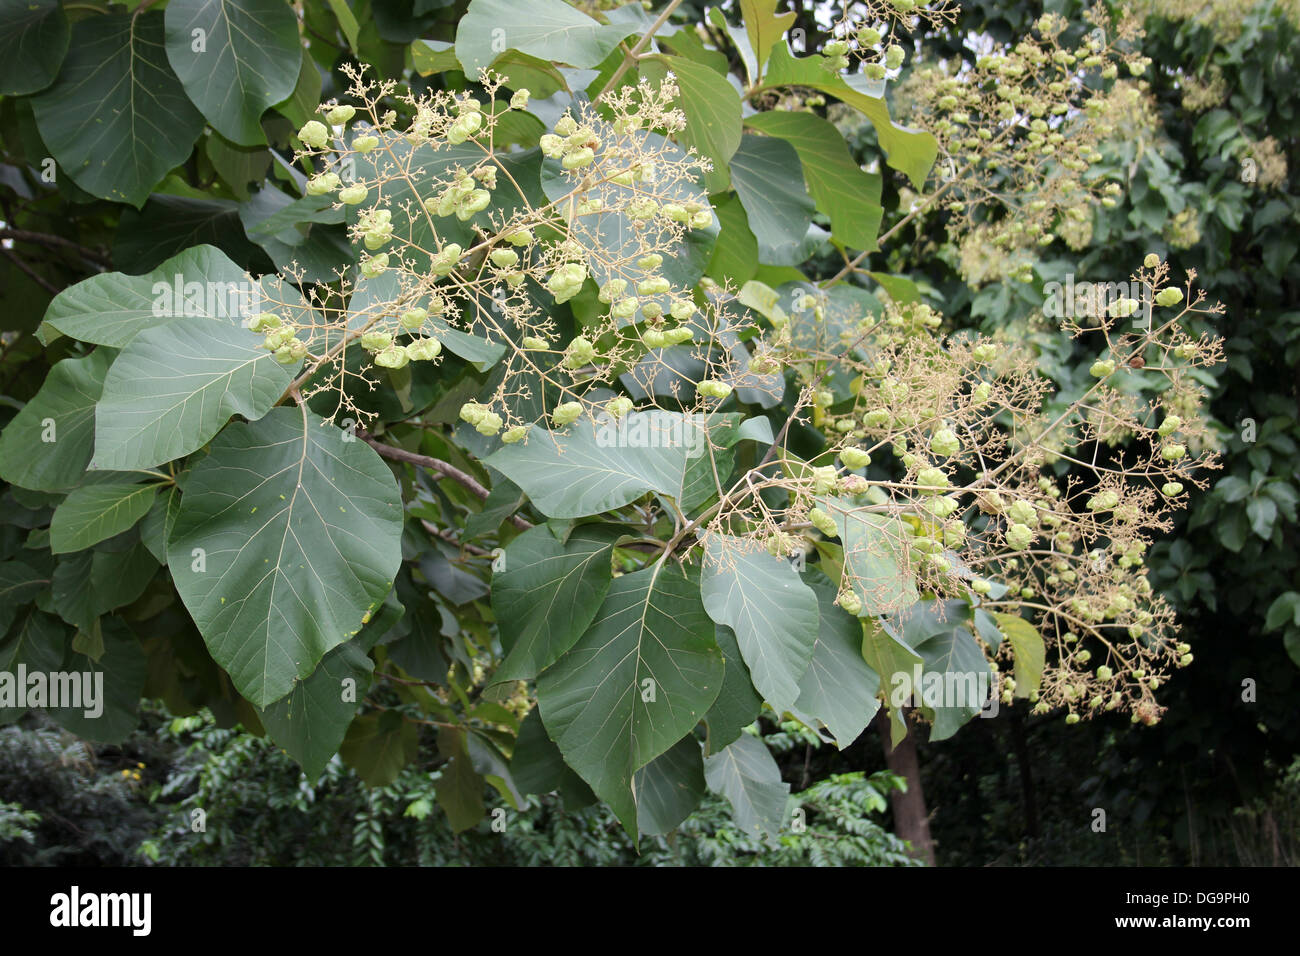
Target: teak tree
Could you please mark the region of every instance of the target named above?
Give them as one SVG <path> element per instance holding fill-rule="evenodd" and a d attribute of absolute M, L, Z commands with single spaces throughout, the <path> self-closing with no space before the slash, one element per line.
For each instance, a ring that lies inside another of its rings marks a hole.
<path fill-rule="evenodd" d="M 710 788 L 728 796 L 742 825 L 780 837 L 789 789 L 751 727 L 762 712 L 795 718 L 842 749 L 883 711 L 898 744 L 908 711 L 943 739 L 987 706 L 1024 706 L 1074 722 L 1110 710 L 1155 723 L 1161 682 L 1192 659 L 1167 605 L 1149 584 L 1143 554 L 1214 461 L 1200 409 L 1200 371 L 1221 358 L 1219 341 L 1186 332 L 1189 316 L 1214 313 L 1191 274 L 1153 253 L 1133 264 L 1122 294 L 1066 303 L 1057 329 L 1095 352 L 1088 386 L 1060 395 L 1024 344 L 952 332 L 932 291 L 888 270 L 889 251 L 920 217 L 943 216 L 954 244 L 996 250 L 1003 274 L 1034 282 L 1030 249 L 1055 242 L 1122 188 L 1094 172 L 1147 64 L 1134 50 L 1135 22 L 1043 16 L 1030 36 L 982 55 L 972 70 L 908 62 L 911 31 L 952 11 L 898 0 L 852 5 L 819 52 L 807 52 L 775 0 L 740 0 L 741 22 L 671 23 L 677 0 L 655 15 L 637 5 L 587 13 L 559 0 L 492 0 L 359 22 L 347 3 L 181 0 L 119 12 L 3 0 L 7 50 L 0 83 L 24 136 L 26 188 L 125 206 L 113 265 L 54 294 L 27 349 L 55 363 L 0 435 L 6 497 L 0 666 L 10 671 L 102 670 L 109 690 L 101 721 L 51 706 L 54 719 L 94 740 L 129 733 L 142 694 L 184 713 L 204 705 L 271 737 L 314 776 L 338 753 L 369 782 L 390 781 L 427 741 L 440 756 L 439 801 L 458 829 L 480 821 L 485 781 L 515 808 L 530 791 L 608 803 L 631 836 L 671 831 Z M 864 171 L 829 117 L 872 125 L 880 162 Z M 910 206 L 882 208 L 882 177 L 904 177 Z M 892 121 L 885 94 L 901 81 L 914 128 Z"/>

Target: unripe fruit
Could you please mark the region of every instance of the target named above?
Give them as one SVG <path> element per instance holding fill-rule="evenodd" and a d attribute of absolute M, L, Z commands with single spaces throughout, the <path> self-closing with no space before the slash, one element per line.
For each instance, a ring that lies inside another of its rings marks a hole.
<path fill-rule="evenodd" d="M 308 146 L 318 149 L 324 148 L 329 138 L 329 129 L 319 121 L 311 120 L 304 125 L 298 132 L 298 137 L 301 142 Z"/>
<path fill-rule="evenodd" d="M 306 183 L 305 191 L 309 195 L 317 196 L 327 194 L 339 188 L 341 182 L 337 174 L 332 172 L 326 172 L 313 177 Z"/>
<path fill-rule="evenodd" d="M 400 369 L 409 363 L 409 356 L 404 348 L 396 346 L 391 346 L 376 353 L 373 358 L 374 364 L 385 368 Z"/>
<path fill-rule="evenodd" d="M 1148 269 L 1155 269 L 1160 263 L 1160 259 L 1158 255 L 1154 253 L 1149 253 L 1144 260 L 1144 267 Z"/>
<path fill-rule="evenodd" d="M 713 215 L 711 211 L 706 209 L 693 214 L 690 219 L 690 226 L 697 229 L 709 227 L 713 222 Z"/>
<path fill-rule="evenodd" d="M 389 347 L 392 343 L 392 336 L 390 333 L 381 331 L 371 331 L 363 334 L 361 338 L 361 343 L 362 347 L 370 351 L 378 351 Z"/>
<path fill-rule="evenodd" d="M 360 184 L 356 184 L 340 190 L 339 195 L 339 199 L 343 204 L 354 205 L 364 202 L 368 195 L 368 190 L 366 186 Z"/>
<path fill-rule="evenodd" d="M 1175 497 L 1181 494 L 1185 488 L 1180 482 L 1172 481 L 1163 484 L 1161 490 L 1166 497 Z"/>
<path fill-rule="evenodd" d="M 564 155 L 562 162 L 563 168 L 570 170 L 582 168 L 592 164 L 594 160 L 594 152 L 589 148 L 584 147 Z"/>
<path fill-rule="evenodd" d="M 489 257 L 495 266 L 506 269 L 512 268 L 518 263 L 519 257 L 515 251 L 507 249 L 496 249 L 491 252 Z"/>
<path fill-rule="evenodd" d="M 1112 678 L 1113 673 L 1110 667 L 1106 665 L 1102 665 L 1097 668 L 1097 676 L 1099 680 L 1108 681 Z"/>
<path fill-rule="evenodd" d="M 1186 449 L 1184 445 L 1177 443 L 1170 443 L 1162 446 L 1161 453 L 1162 458 L 1169 461 L 1176 461 L 1185 457 Z"/>
<path fill-rule="evenodd" d="M 694 334 L 693 328 L 685 327 L 677 327 L 679 328 L 668 329 L 663 332 L 665 342 L 669 345 L 677 345 L 692 339 Z"/>
<path fill-rule="evenodd" d="M 408 357 L 412 360 L 418 361 L 431 360 L 437 357 L 441 351 L 441 343 L 434 337 L 424 337 L 408 343 L 406 349 Z"/>
<path fill-rule="evenodd" d="M 426 309 L 417 307 L 403 312 L 399 320 L 402 327 L 408 331 L 412 331 L 421 327 L 428 318 L 428 312 Z"/>
<path fill-rule="evenodd" d="M 1023 550 L 1029 546 L 1035 536 L 1031 528 L 1024 524 L 1015 523 L 1008 528 L 1005 535 L 1006 542 L 1013 550 Z"/>
<path fill-rule="evenodd" d="M 329 123 L 333 125 L 338 125 L 346 123 L 354 117 L 356 112 L 355 108 L 349 105 L 339 105 L 332 108 L 327 112 L 326 117 Z"/>
<path fill-rule="evenodd" d="M 374 278 L 382 274 L 387 269 L 389 262 L 389 258 L 387 253 L 381 253 L 365 260 L 361 265 L 361 271 L 362 275 L 368 278 Z"/>
<path fill-rule="evenodd" d="M 528 431 L 528 427 L 524 425 L 519 425 L 508 429 L 501 437 L 502 442 L 508 444 L 513 444 L 523 440 L 526 436 Z"/>
<path fill-rule="evenodd" d="M 493 436 L 497 434 L 503 426 L 503 421 L 497 413 L 486 411 L 475 424 L 476 431 L 486 436 Z"/>
<path fill-rule="evenodd" d="M 1066 716 L 1065 721 L 1066 725 L 1072 725 L 1077 724 L 1080 720 L 1079 714 L 1071 713 Z"/>
<path fill-rule="evenodd" d="M 989 581 L 982 579 L 974 579 L 971 583 L 971 589 L 976 593 L 983 595 L 988 595 L 991 591 L 992 586 Z"/>
<path fill-rule="evenodd" d="M 1099 379 L 1107 377 L 1113 373 L 1115 369 L 1115 363 L 1111 360 L 1105 360 L 1099 359 L 1093 363 L 1089 370 L 1091 375 Z"/>
<path fill-rule="evenodd" d="M 1133 315 L 1137 310 L 1139 306 L 1138 300 L 1130 298 L 1121 298 L 1111 304 L 1109 310 L 1111 316 L 1119 318 L 1124 318 Z"/>
<path fill-rule="evenodd" d="M 1163 289 L 1156 293 L 1155 298 L 1156 304 L 1165 307 L 1173 306 L 1182 302 L 1183 298 L 1183 294 L 1180 289 L 1171 286 Z"/>
<path fill-rule="evenodd" d="M 522 110 L 526 108 L 528 104 L 531 92 L 527 89 L 520 89 L 512 95 L 510 102 L 510 108 L 518 110 Z"/>
<path fill-rule="evenodd" d="M 582 415 L 582 406 L 580 402 L 572 401 L 557 405 L 552 414 L 552 418 L 555 425 L 562 427 L 572 423 Z"/>
<path fill-rule="evenodd" d="M 249 326 L 250 331 L 257 333 L 269 332 L 273 329 L 280 328 L 282 324 L 280 317 L 274 313 L 266 312 L 262 312 L 252 317 L 249 322 Z"/>
<path fill-rule="evenodd" d="M 632 410 L 633 406 L 632 400 L 625 396 L 617 396 L 609 401 L 606 405 L 606 409 L 613 418 L 620 419 Z"/>
<path fill-rule="evenodd" d="M 732 393 L 732 386 L 725 383 L 706 379 L 697 384 L 697 390 L 700 394 L 720 400 L 727 398 Z"/>
<path fill-rule="evenodd" d="M 930 467 L 921 470 L 917 475 L 917 484 L 919 492 L 929 495 L 938 495 L 949 486 L 949 481 L 947 476 L 941 469 Z"/>
<path fill-rule="evenodd" d="M 1093 496 L 1088 500 L 1087 505 L 1088 510 L 1093 511 L 1105 511 L 1114 509 L 1118 502 L 1119 498 L 1116 492 L 1107 490 Z"/>
<path fill-rule="evenodd" d="M 507 242 L 514 246 L 519 247 L 530 245 L 534 240 L 534 236 L 531 229 L 524 228 L 513 232 L 504 237 Z"/>
<path fill-rule="evenodd" d="M 522 345 L 525 350 L 546 350 L 549 346 L 545 340 L 534 336 L 525 336 L 522 340 Z"/>
<path fill-rule="evenodd" d="M 997 355 L 997 346 L 991 343 L 982 343 L 972 348 L 972 356 L 977 362 L 986 363 L 993 361 Z"/>
<path fill-rule="evenodd" d="M 665 346 L 666 342 L 665 336 L 662 330 L 652 328 L 648 328 L 642 334 L 642 340 L 647 347 L 651 349 L 661 348 Z"/>
<path fill-rule="evenodd" d="M 584 336 L 577 336 L 567 346 L 564 359 L 562 364 L 567 368 L 574 369 L 590 364 L 595 355 L 594 345 Z"/>
<path fill-rule="evenodd" d="M 857 615 L 861 612 L 862 604 L 860 597 L 851 589 L 843 589 L 838 593 L 836 601 L 843 610 L 852 615 Z"/>
<path fill-rule="evenodd" d="M 548 132 L 540 137 L 539 144 L 542 153 L 549 158 L 559 158 L 563 155 L 565 146 L 563 139 L 559 136 Z"/>
<path fill-rule="evenodd" d="M 960 443 L 954 432 L 946 428 L 941 428 L 932 435 L 930 442 L 930 450 L 935 454 L 942 457 L 950 457 L 957 454 L 960 450 Z"/>
<path fill-rule="evenodd" d="M 828 537 L 833 537 L 837 535 L 837 528 L 834 519 L 827 513 L 819 507 L 814 507 L 809 513 L 809 521 L 820 531 Z"/>
<path fill-rule="evenodd" d="M 373 150 L 378 144 L 378 137 L 368 135 L 356 137 L 352 142 L 352 147 L 358 152 L 365 154 Z"/>
<path fill-rule="evenodd" d="M 841 449 L 840 458 L 847 469 L 856 470 L 868 466 L 871 461 L 870 455 L 861 448 L 853 447 Z"/>

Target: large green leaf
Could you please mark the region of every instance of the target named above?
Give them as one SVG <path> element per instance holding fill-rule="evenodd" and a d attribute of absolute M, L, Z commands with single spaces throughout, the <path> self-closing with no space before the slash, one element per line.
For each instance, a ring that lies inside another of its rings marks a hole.
<path fill-rule="evenodd" d="M 871 122 L 890 166 L 905 173 L 918 191 L 922 189 L 938 154 L 938 145 L 932 134 L 898 125 L 890 119 L 886 102 L 882 95 L 874 95 L 847 82 L 838 74 L 829 72 L 825 67 L 826 58 L 820 55 L 795 58 L 784 44 L 775 44 L 771 49 L 771 58 L 763 81 L 764 87 L 809 87 L 836 97 L 863 113 Z"/>
<path fill-rule="evenodd" d="M 158 484 L 139 484 L 122 481 L 114 481 L 77 488 L 55 509 L 50 528 L 50 548 L 53 553 L 80 551 L 131 528 L 150 510 L 158 489 Z"/>
<path fill-rule="evenodd" d="M 86 740 L 103 743 L 120 743 L 137 729 L 140 700 L 147 676 L 148 664 L 137 638 L 123 622 L 112 617 L 104 619 L 102 630 L 102 651 L 96 658 L 77 652 L 73 643 L 68 646 L 60 670 L 66 673 L 76 673 L 83 682 L 89 678 L 94 688 L 95 700 L 93 707 L 46 707 L 46 713 L 64 729 Z"/>
<path fill-rule="evenodd" d="M 165 13 L 167 59 L 193 102 L 217 131 L 236 144 L 253 145 L 266 142 L 259 119 L 267 108 L 289 97 L 296 86 L 302 54 L 297 18 L 292 7 L 280 0 L 170 0 Z"/>
<path fill-rule="evenodd" d="M 689 734 L 675 745 L 636 773 L 634 785 L 636 797 L 638 830 L 643 834 L 660 835 L 672 832 L 698 805 L 706 791 L 702 754 L 700 744 L 693 734 Z"/>
<path fill-rule="evenodd" d="M 86 357 L 65 359 L 53 367 L 37 395 L 17 414 L 0 435 L 0 479 L 25 488 L 47 491 L 60 491 L 73 487 L 82 480 L 93 451 L 95 405 L 101 396 L 104 379 L 115 354 L 113 350 L 100 348 Z"/>
<path fill-rule="evenodd" d="M 800 694 L 799 682 L 807 669 L 818 633 L 819 612 L 816 594 L 800 579 L 788 560 L 773 556 L 748 539 L 718 534 L 708 536 L 700 589 L 706 609 L 714 621 L 732 628 L 755 687 L 778 713 L 792 710 Z"/>
<path fill-rule="evenodd" d="M 212 443 L 209 454 L 191 470 L 168 546 L 168 562 L 177 588 L 216 661 L 226 669 L 241 694 L 261 708 L 291 692 L 294 681 L 310 676 L 325 653 L 352 637 L 388 593 L 401 560 L 402 498 L 392 473 L 372 448 L 302 409 L 277 408 L 255 423 L 230 425 Z"/>
<path fill-rule="evenodd" d="M 737 195 L 747 214 L 749 227 L 757 241 L 759 262 L 771 265 L 796 265 L 804 261 L 817 245 L 807 240 L 815 204 L 805 188 L 798 154 L 792 146 L 781 139 L 745 134 L 730 163 L 732 181 Z"/>
<path fill-rule="evenodd" d="M 416 725 L 404 720 L 401 714 L 394 710 L 357 718 L 349 728 L 339 752 L 346 763 L 355 769 L 363 781 L 371 787 L 387 786 L 396 780 L 401 771 L 417 754 L 419 747 L 419 733 Z"/>
<path fill-rule="evenodd" d="M 42 573 L 18 560 L 0 561 L 0 638 L 4 635 L 18 612 L 19 607 L 30 600 L 46 588 L 51 583 Z"/>
<path fill-rule="evenodd" d="M 757 719 L 763 707 L 762 697 L 756 692 L 733 631 L 724 625 L 717 625 L 715 632 L 715 638 L 724 655 L 725 663 L 724 679 L 718 697 L 704 717 L 707 732 L 705 753 L 712 754 L 719 752 L 740 736 L 744 729 Z"/>
<path fill-rule="evenodd" d="M 1045 662 L 1045 645 L 1040 632 L 1034 625 L 1017 614 L 992 612 L 998 626 L 1012 646 L 1016 687 L 1015 696 L 1028 697 L 1039 689 Z"/>
<path fill-rule="evenodd" d="M 141 332 L 129 342 L 108 372 L 96 414 L 95 454 L 90 467 L 105 470 L 147 469 L 184 456 L 203 446 L 236 414 L 251 420 L 261 418 L 278 401 L 293 378 L 293 367 L 280 365 L 262 346 L 258 336 L 238 326 L 201 318 L 188 318 Z"/>
<path fill-rule="evenodd" d="M 571 518 L 597 514 L 626 505 L 650 491 L 670 495 L 679 494 L 689 462 L 704 453 L 705 426 L 679 413 L 655 410 L 631 413 L 617 423 L 605 414 L 597 422 L 585 417 L 563 430 L 552 433 L 537 427 L 523 444 L 504 445 L 484 461 L 514 481 L 543 513 L 556 518 Z"/>
<path fill-rule="evenodd" d="M 197 245 L 166 260 L 147 275 L 135 276 L 117 272 L 95 275 L 63 290 L 50 303 L 44 318 L 45 326 L 84 342 L 115 347 L 125 346 L 138 332 L 186 317 L 207 317 L 238 325 L 247 314 L 260 311 L 260 295 L 271 288 L 266 279 L 259 285 L 252 284 L 245 272 L 214 245 Z"/>
<path fill-rule="evenodd" d="M 832 498 L 818 498 L 817 503 L 834 519 L 844 552 L 844 569 L 854 590 L 862 601 L 862 615 L 889 613 L 915 603 L 918 597 L 913 576 L 907 569 L 907 546 L 905 542 L 905 530 L 898 519 L 874 513 L 846 499 Z"/>
<path fill-rule="evenodd" d="M 474 769 L 467 748 L 465 731 L 460 728 L 441 728 L 438 733 L 438 751 L 448 760 L 441 769 L 435 784 L 435 790 L 439 804 L 446 813 L 453 832 L 459 833 L 476 825 L 483 815 L 484 807 L 482 799 L 484 780 Z"/>
<path fill-rule="evenodd" d="M 933 636 L 914 647 L 924 660 L 923 686 L 919 689 L 918 702 L 925 705 L 926 713 L 932 712 L 933 725 L 929 739 L 942 740 L 951 736 L 982 709 L 992 691 L 990 665 L 978 643 L 967 628 L 954 621 L 948 621 L 945 627 Z"/>
<path fill-rule="evenodd" d="M 727 798 L 731 804 L 736 825 L 751 836 L 764 835 L 770 843 L 774 843 L 785 821 L 785 813 L 790 787 L 781 780 L 780 770 L 770 752 L 761 740 L 747 733 L 741 735 L 724 750 L 705 759 L 705 776 L 709 789 Z"/>
<path fill-rule="evenodd" d="M 534 707 L 521 724 L 510 766 L 511 777 L 522 792 L 528 794 L 540 794 L 558 791 L 566 809 L 572 811 L 592 804 L 597 800 L 590 788 L 564 761 L 562 755 L 549 736 L 541 720 L 540 711 Z"/>
<path fill-rule="evenodd" d="M 820 572 L 811 572 L 804 578 L 816 595 L 820 609 L 820 627 L 809 666 L 800 682 L 798 699 L 793 709 L 796 716 L 812 727 L 819 720 L 830 732 L 841 750 L 857 739 L 878 710 L 879 677 L 862 656 L 863 632 L 861 619 L 842 610 L 834 602 L 839 588 Z"/>
<path fill-rule="evenodd" d="M 69 632 L 57 617 L 30 609 L 8 636 L 0 634 L 0 675 L 12 676 L 9 681 L 0 676 L 0 725 L 11 723 L 29 708 L 20 706 L 17 697 L 16 678 L 20 667 L 25 667 L 28 672 L 49 672 L 58 670 L 70 643 Z M 7 697 L 7 693 L 15 694 L 12 700 Z"/>
<path fill-rule="evenodd" d="M 170 170 L 185 160 L 203 127 L 203 117 L 190 102 L 164 53 L 164 20 L 161 11 L 84 18 L 74 25 L 68 54 L 54 84 L 31 101 L 40 133 L 61 168 L 83 189 L 100 198 L 142 206 L 155 185 Z"/>
<path fill-rule="evenodd" d="M 705 714 L 717 696 L 723 677 L 723 656 L 713 637 L 714 626 L 701 603 L 698 584 L 673 566 L 660 564 L 614 579 L 593 624 L 572 649 L 538 679 L 538 699 L 543 722 L 568 763 L 614 811 L 631 837 L 637 838 L 637 805 L 632 783 L 634 774 L 683 738 Z"/>
<path fill-rule="evenodd" d="M 495 681 L 531 679 L 554 662 L 577 641 L 598 612 L 611 580 L 610 557 L 620 529 L 595 526 L 579 527 L 562 543 L 546 525 L 532 528 L 512 541 L 500 559 L 505 567 L 494 572 L 492 580 L 492 603 L 506 656 L 494 674 Z"/>
<path fill-rule="evenodd" d="M 740 7 L 749 42 L 755 58 L 756 74 L 761 74 L 774 44 L 783 39 L 786 32 L 796 20 L 796 13 L 777 14 L 775 9 L 779 0 L 740 0 Z"/>
<path fill-rule="evenodd" d="M 356 642 L 348 641 L 326 654 L 310 677 L 296 683 L 289 695 L 258 712 L 262 723 L 273 740 L 298 762 L 310 780 L 317 779 L 339 748 L 362 700 L 369 689 L 373 664 Z"/>
<path fill-rule="evenodd" d="M 598 66 L 624 38 L 638 30 L 636 23 L 622 22 L 602 24 L 561 0 L 473 0 L 457 25 L 455 51 L 467 77 L 475 80 L 481 70 L 490 66 L 499 55 L 509 49 L 519 50 L 542 59 L 587 68 Z"/>
<path fill-rule="evenodd" d="M 787 142 L 797 151 L 808 187 L 818 209 L 831 219 L 833 237 L 845 245 L 860 249 L 874 249 L 883 209 L 880 204 L 881 176 L 864 172 L 853 159 L 841 134 L 831 123 L 812 113 L 793 111 L 768 111 L 748 117 L 746 125 Z"/>
<path fill-rule="evenodd" d="M 70 32 L 67 19 L 59 0 L 0 0 L 0 23 L 5 24 L 0 36 L 0 95 L 8 96 L 27 95 L 45 88 L 53 82 L 68 48 Z"/>
<path fill-rule="evenodd" d="M 683 57 L 660 55 L 657 60 L 648 61 L 642 65 L 642 72 L 652 79 L 660 81 L 669 69 L 674 73 L 680 90 L 680 105 L 686 117 L 686 127 L 678 136 L 680 141 L 711 161 L 713 169 L 705 175 L 705 184 L 710 193 L 724 192 L 731 182 L 727 164 L 741 142 L 742 131 L 741 102 L 739 94 L 726 79 L 707 67 Z"/>

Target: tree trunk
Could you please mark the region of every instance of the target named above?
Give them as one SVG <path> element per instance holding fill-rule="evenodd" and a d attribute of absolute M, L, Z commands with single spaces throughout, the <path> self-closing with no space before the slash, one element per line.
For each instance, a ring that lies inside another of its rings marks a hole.
<path fill-rule="evenodd" d="M 922 787 L 916 743 L 916 732 L 908 710 L 903 711 L 908 727 L 908 733 L 895 749 L 891 744 L 890 719 L 883 707 L 877 714 L 876 725 L 881 738 L 887 767 L 906 781 L 907 791 L 894 791 L 890 796 L 897 836 L 910 842 L 913 856 L 931 866 L 935 865 L 934 848 Z"/>

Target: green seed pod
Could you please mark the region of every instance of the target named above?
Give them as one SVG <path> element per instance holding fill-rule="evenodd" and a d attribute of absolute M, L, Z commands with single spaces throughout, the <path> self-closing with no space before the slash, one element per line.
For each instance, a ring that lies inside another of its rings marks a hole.
<path fill-rule="evenodd" d="M 355 137 L 352 143 L 353 149 L 363 154 L 370 153 L 379 143 L 378 137 L 367 135 Z"/>
<path fill-rule="evenodd" d="M 843 610 L 852 615 L 856 616 L 862 611 L 862 603 L 860 597 L 851 589 L 847 588 L 841 590 L 837 596 L 836 602 Z"/>
<path fill-rule="evenodd" d="M 1163 289 L 1156 293 L 1155 298 L 1156 304 L 1165 307 L 1173 306 L 1182 302 L 1183 298 L 1183 294 L 1181 290 L 1175 287 L 1170 286 Z"/>
<path fill-rule="evenodd" d="M 392 369 L 399 369 L 407 365 L 410 359 L 405 349 L 398 346 L 391 346 L 376 353 L 373 358 L 374 365 Z"/>
<path fill-rule="evenodd" d="M 1105 360 L 1099 359 L 1094 362 L 1090 368 L 1090 374 L 1094 377 L 1101 379 L 1105 378 L 1112 374 L 1115 369 L 1115 365 L 1114 361 L 1107 359 Z"/>
<path fill-rule="evenodd" d="M 523 440 L 527 436 L 528 430 L 528 426 L 524 425 L 519 425 L 508 429 L 501 437 L 502 442 L 508 444 L 513 444 Z"/>
<path fill-rule="evenodd" d="M 950 457 L 959 453 L 961 447 L 958 439 L 954 432 L 947 428 L 941 428 L 933 433 L 929 445 L 932 452 L 936 455 L 943 457 Z"/>
<path fill-rule="evenodd" d="M 840 458 L 847 469 L 855 470 L 866 467 L 871 463 L 870 455 L 863 449 L 856 447 L 848 447 L 841 450 L 840 454 Z"/>
<path fill-rule="evenodd" d="M 491 437 L 497 434 L 501 429 L 503 425 L 503 421 L 499 415 L 490 411 L 484 413 L 475 425 L 476 431 L 483 435 Z"/>
<path fill-rule="evenodd" d="M 1027 525 L 1019 523 L 1014 523 L 1006 530 L 1005 537 L 1008 546 L 1015 550 L 1023 550 L 1028 547 L 1035 537 L 1033 530 Z"/>
<path fill-rule="evenodd" d="M 1154 269 L 1159 266 L 1161 259 L 1156 253 L 1149 253 L 1144 259 L 1144 267 L 1148 269 Z"/>
<path fill-rule="evenodd" d="M 582 406 L 580 402 L 572 401 L 557 405 L 552 414 L 553 421 L 556 426 L 563 427 L 576 421 L 582 415 Z"/>
<path fill-rule="evenodd" d="M 633 404 L 632 400 L 625 396 L 618 396 L 608 401 L 605 407 L 609 414 L 615 419 L 621 419 L 633 409 Z"/>
<path fill-rule="evenodd" d="M 424 337 L 408 343 L 406 349 L 408 357 L 412 360 L 418 361 L 431 360 L 437 357 L 441 351 L 441 344 L 435 337 Z"/>
<path fill-rule="evenodd" d="M 814 507 L 809 513 L 809 521 L 820 531 L 828 537 L 834 537 L 838 533 L 836 524 L 833 518 L 827 513 L 819 507 Z"/>
<path fill-rule="evenodd" d="M 362 347 L 370 351 L 378 351 L 389 347 L 392 343 L 392 334 L 382 331 L 371 331 L 363 334 L 361 338 L 361 343 Z"/>
<path fill-rule="evenodd" d="M 354 117 L 356 112 L 355 108 L 349 105 L 337 105 L 329 110 L 326 115 L 328 122 L 333 125 L 340 125 L 349 121 Z"/>
<path fill-rule="evenodd" d="M 949 485 L 949 480 L 946 474 L 940 469 L 933 467 L 928 467 L 917 473 L 917 487 L 922 494 L 937 495 L 943 492 Z"/>
<path fill-rule="evenodd" d="M 428 312 L 426 309 L 417 307 L 404 311 L 401 315 L 399 321 L 402 327 L 408 331 L 412 331 L 420 328 L 428 320 Z"/>
<path fill-rule="evenodd" d="M 355 184 L 339 191 L 339 199 L 342 203 L 350 205 L 355 205 L 365 201 L 368 195 L 368 189 L 364 185 Z"/>
<path fill-rule="evenodd" d="M 303 144 L 316 149 L 324 148 L 329 140 L 329 129 L 319 121 L 310 120 L 298 132 L 298 138 Z"/>

